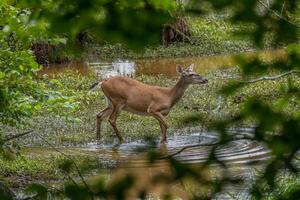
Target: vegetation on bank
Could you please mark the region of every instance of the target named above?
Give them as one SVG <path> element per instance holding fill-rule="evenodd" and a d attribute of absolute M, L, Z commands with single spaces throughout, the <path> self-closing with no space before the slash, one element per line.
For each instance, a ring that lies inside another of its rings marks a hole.
<path fill-rule="evenodd" d="M 116 59 L 133 59 L 156 58 L 188 57 L 201 56 L 239 53 L 249 51 L 255 49 L 250 40 L 238 39 L 231 35 L 237 31 L 245 29 L 245 25 L 236 25 L 232 24 L 226 20 L 227 16 L 221 15 L 214 14 L 203 17 L 189 16 L 187 18 L 188 25 L 191 31 L 190 41 L 186 42 L 175 42 L 166 46 L 158 43 L 155 45 L 148 46 L 142 51 L 136 51 L 128 50 L 124 45 L 118 44 L 113 45 L 109 44 L 102 44 L 92 43 L 85 48 L 88 60 L 92 62 L 96 60 L 105 61 Z"/>

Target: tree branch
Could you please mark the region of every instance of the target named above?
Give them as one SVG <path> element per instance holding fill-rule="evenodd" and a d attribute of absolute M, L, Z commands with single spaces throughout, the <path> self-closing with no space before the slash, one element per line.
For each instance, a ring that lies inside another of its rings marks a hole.
<path fill-rule="evenodd" d="M 275 80 L 291 74 L 294 73 L 300 73 L 300 71 L 298 70 L 292 70 L 287 72 L 274 76 L 264 76 L 256 79 L 244 81 L 240 81 L 240 83 L 246 83 L 244 84 L 250 83 L 254 83 L 259 81 L 268 80 Z"/>
<path fill-rule="evenodd" d="M 29 130 L 29 131 L 24 132 L 20 134 L 12 135 L 8 136 L 3 139 L 4 142 L 7 142 L 18 138 L 29 134 L 33 132 L 33 130 Z"/>

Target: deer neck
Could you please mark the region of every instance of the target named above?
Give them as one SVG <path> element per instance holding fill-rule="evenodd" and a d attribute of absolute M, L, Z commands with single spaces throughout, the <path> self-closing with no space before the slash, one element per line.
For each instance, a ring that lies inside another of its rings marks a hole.
<path fill-rule="evenodd" d="M 171 106 L 175 105 L 182 97 L 184 93 L 188 86 L 188 85 L 184 80 L 183 78 L 180 78 L 176 84 L 172 89 L 171 87 L 170 94 L 171 102 Z"/>

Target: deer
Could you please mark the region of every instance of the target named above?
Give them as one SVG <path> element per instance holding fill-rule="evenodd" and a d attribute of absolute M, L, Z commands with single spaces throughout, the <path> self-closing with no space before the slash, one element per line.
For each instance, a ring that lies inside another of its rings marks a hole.
<path fill-rule="evenodd" d="M 165 117 L 167 116 L 172 108 L 182 97 L 189 85 L 194 84 L 204 84 L 208 83 L 208 79 L 197 74 L 193 69 L 194 63 L 184 69 L 181 65 L 176 65 L 176 70 L 180 77 L 174 87 L 162 87 L 150 85 L 141 82 L 127 77 L 119 76 L 111 77 L 95 83 L 90 88 L 92 91 L 99 86 L 101 88 L 107 101 L 107 107 L 96 115 L 96 139 L 100 141 L 101 131 L 101 124 L 104 119 L 108 117 L 108 120 L 114 131 L 120 143 L 124 141 L 116 125 L 116 121 L 119 114 L 123 110 L 132 113 L 145 116 L 153 116 L 159 123 L 162 136 L 160 142 L 164 145 L 167 141 L 167 128 L 168 128 Z"/>

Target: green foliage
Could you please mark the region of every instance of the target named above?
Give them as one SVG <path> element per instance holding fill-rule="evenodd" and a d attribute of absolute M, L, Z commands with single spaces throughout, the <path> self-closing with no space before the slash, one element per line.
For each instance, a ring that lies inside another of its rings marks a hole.
<path fill-rule="evenodd" d="M 37 72 L 42 68 L 36 63 L 35 57 L 29 49 L 30 43 L 34 41 L 38 38 L 41 39 L 44 31 L 45 31 L 45 25 L 41 23 L 33 25 L 29 23 L 29 19 L 30 11 L 27 9 L 21 9 L 11 6 L 5 1 L 0 6 L 0 19 L 1 23 L 0 36 L 0 117 L 0 123 L 15 125 L 21 122 L 22 118 L 30 116 L 43 107 L 47 107 L 48 110 L 58 110 L 62 108 L 66 109 L 66 113 L 72 113 L 76 106 L 72 98 L 61 95 L 60 91 L 46 90 L 45 88 L 45 84 L 38 80 Z"/>
<path fill-rule="evenodd" d="M 3 24 L 3 28 L 0 32 L 0 70 L 0 96 L 1 100 L 0 104 L 0 121 L 6 123 L 15 123 L 16 121 L 20 121 L 20 117 L 25 116 L 29 116 L 33 111 L 38 109 L 37 104 L 43 97 L 43 93 L 37 83 L 34 79 L 39 68 L 35 61 L 35 60 L 30 51 L 26 49 L 26 44 L 22 42 L 24 37 L 30 34 L 24 26 L 22 19 L 23 15 L 19 14 L 20 10 L 6 4 L 1 4 L 0 9 L 0 17 Z"/>

